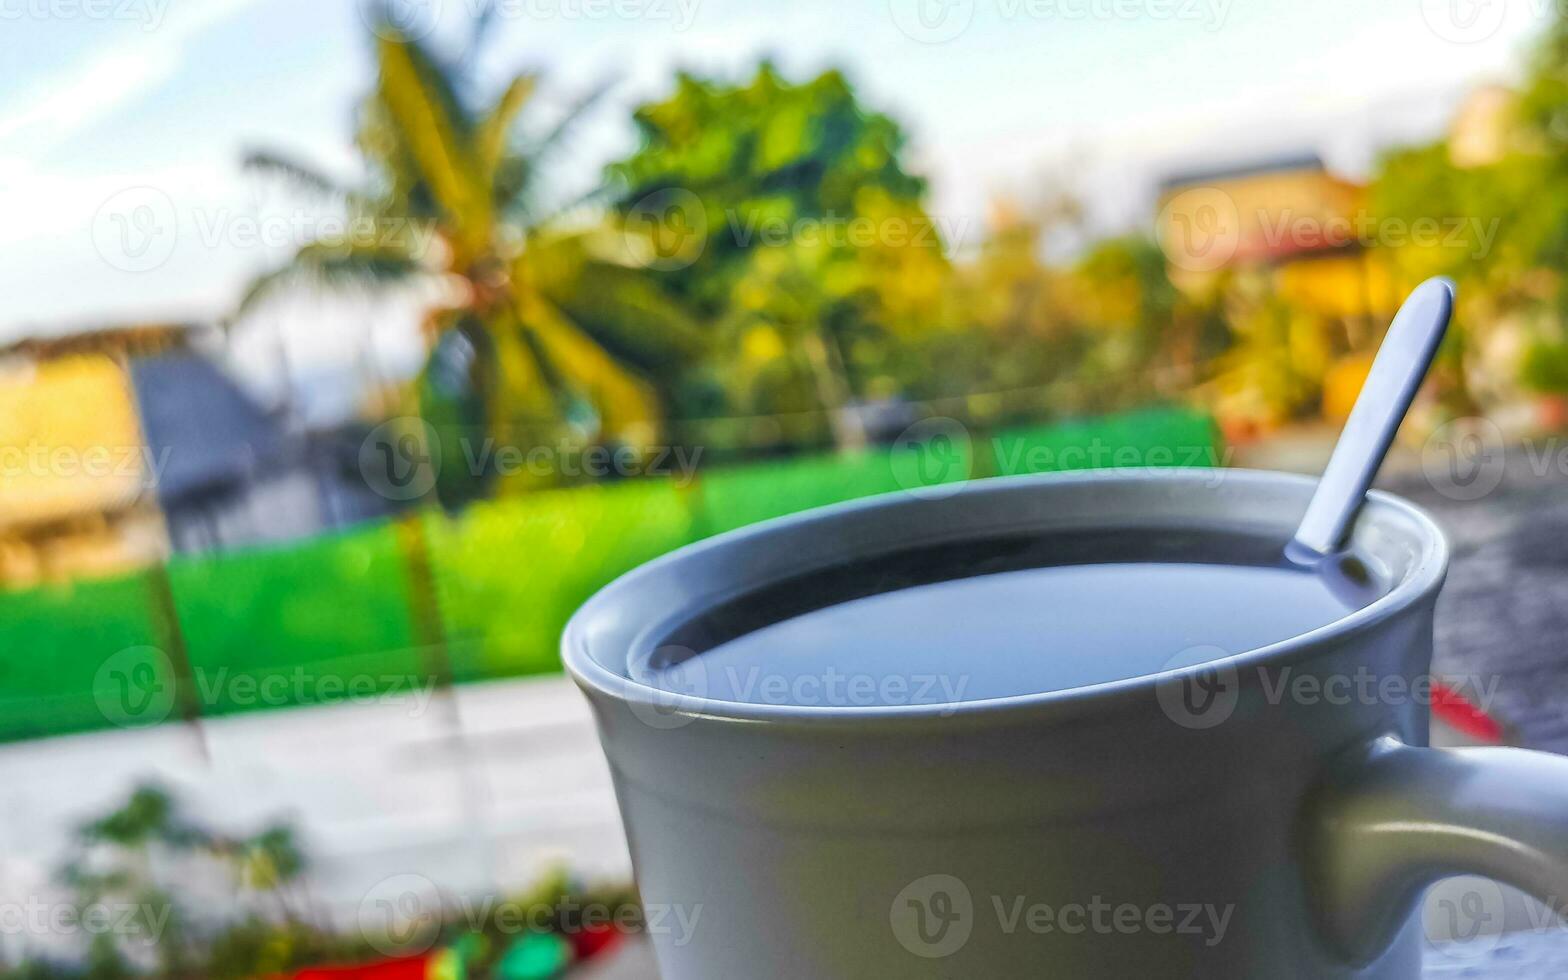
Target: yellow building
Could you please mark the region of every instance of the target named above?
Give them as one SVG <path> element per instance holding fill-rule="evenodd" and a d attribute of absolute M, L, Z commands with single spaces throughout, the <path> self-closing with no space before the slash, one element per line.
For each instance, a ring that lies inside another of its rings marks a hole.
<path fill-rule="evenodd" d="M 79 335 L 53 340 L 30 340 L 0 351 L 0 587 L 21 587 L 80 576 L 109 574 L 144 565 L 167 554 L 168 542 L 155 494 L 159 463 L 144 442 L 127 365 L 131 357 L 183 344 L 183 328 L 147 327 Z"/>
<path fill-rule="evenodd" d="M 1322 384 L 1324 414 L 1340 419 L 1358 390 L 1367 366 L 1363 354 L 1375 345 L 1376 331 L 1395 311 L 1401 296 L 1381 251 L 1372 248 L 1379 230 L 1365 203 L 1365 188 L 1329 172 L 1318 157 L 1309 155 L 1176 176 L 1162 183 L 1157 231 L 1172 280 L 1181 288 L 1197 293 L 1208 293 L 1223 276 L 1266 279 L 1270 293 L 1318 325 L 1300 321 L 1292 326 L 1294 339 L 1304 341 L 1312 356 L 1300 364 L 1292 356 L 1292 369 Z M 1227 403 L 1214 406 L 1240 432 L 1266 430 L 1299 409 L 1268 386 L 1232 384 Z"/>
<path fill-rule="evenodd" d="M 1221 272 L 1241 268 L 1272 270 L 1280 291 L 1303 308 L 1329 316 L 1364 317 L 1387 309 L 1389 289 L 1386 272 L 1366 260 L 1366 248 L 1375 232 L 1365 205 L 1365 188 L 1330 173 L 1316 156 L 1299 156 L 1246 166 L 1182 174 L 1161 183 L 1157 234 L 1168 261 L 1170 273 L 1177 285 L 1202 290 Z"/>
<path fill-rule="evenodd" d="M 1450 160 L 1456 167 L 1469 168 L 1485 166 L 1498 162 L 1514 148 L 1515 114 L 1518 102 L 1518 95 L 1508 87 L 1496 84 L 1483 86 L 1470 93 L 1461 106 L 1449 128 L 1448 143 Z"/>

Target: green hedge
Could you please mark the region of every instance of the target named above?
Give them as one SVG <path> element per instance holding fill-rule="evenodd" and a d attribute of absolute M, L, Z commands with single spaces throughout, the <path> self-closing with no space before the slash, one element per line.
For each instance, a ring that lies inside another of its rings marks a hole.
<path fill-rule="evenodd" d="M 453 520 L 435 512 L 427 516 L 431 556 L 455 679 L 462 681 L 559 670 L 558 637 L 571 613 L 600 586 L 629 569 L 692 540 L 690 511 L 680 489 L 668 483 L 639 481 L 562 491 L 539 492 L 525 497 L 475 505 Z"/>
<path fill-rule="evenodd" d="M 138 655 L 137 648 L 158 643 L 158 632 L 150 616 L 149 585 L 143 575 L 0 594 L 0 623 L 4 623 L 0 657 L 0 739 L 9 740 L 104 727 L 119 717 L 137 714 L 143 695 L 156 698 L 172 689 L 173 679 L 164 662 Z M 144 662 L 154 673 L 145 676 Z"/>
<path fill-rule="evenodd" d="M 958 479 L 1094 466 L 1205 465 L 1218 461 L 1216 433 L 1208 417 L 1184 411 L 1154 411 L 973 438 L 954 423 L 932 422 L 915 443 L 848 455 L 823 455 L 702 473 L 688 485 L 645 480 L 544 492 L 475 505 L 456 517 L 432 511 L 281 547 L 171 560 L 165 580 L 155 569 L 123 578 L 0 594 L 5 656 L 0 658 L 0 740 L 153 723 L 193 713 L 215 714 L 376 695 L 449 676 L 458 682 L 557 671 L 559 631 L 578 605 L 605 582 L 651 558 L 702 537 L 815 506 Z M 172 595 L 179 632 L 169 627 L 162 597 Z"/>
<path fill-rule="evenodd" d="M 248 551 L 204 557 L 181 557 L 170 563 L 169 571 L 196 697 L 202 713 L 219 714 L 261 708 L 339 700 L 356 692 L 395 690 L 431 673 L 410 627 L 407 581 L 393 528 L 382 525 L 314 538 L 283 549 Z"/>
<path fill-rule="evenodd" d="M 1209 416 L 1191 412 L 1153 410 L 1056 425 L 998 433 L 991 441 L 991 474 L 1001 476 L 1088 469 L 1188 466 L 1215 466 L 1223 462 L 1218 430 Z"/>
<path fill-rule="evenodd" d="M 697 482 L 697 529 L 704 536 L 816 507 L 872 495 L 963 479 L 973 473 L 974 454 L 967 443 L 951 440 L 951 454 L 938 456 L 922 447 L 894 447 L 850 454 L 814 456 L 728 469 L 702 475 Z"/>

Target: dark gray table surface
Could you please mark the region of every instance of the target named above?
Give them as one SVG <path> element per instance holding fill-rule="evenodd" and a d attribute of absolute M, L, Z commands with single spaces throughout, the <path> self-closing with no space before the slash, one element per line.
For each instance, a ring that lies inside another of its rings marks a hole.
<path fill-rule="evenodd" d="M 1568 753 L 1568 475 L 1554 466 L 1544 468 L 1525 451 L 1511 452 L 1498 488 L 1475 500 L 1455 500 L 1443 479 L 1429 480 L 1421 470 L 1407 468 L 1380 484 L 1417 502 L 1433 514 L 1446 531 L 1454 552 L 1451 573 L 1438 605 L 1435 671 L 1497 684 L 1492 711 L 1513 726 L 1521 745 Z"/>

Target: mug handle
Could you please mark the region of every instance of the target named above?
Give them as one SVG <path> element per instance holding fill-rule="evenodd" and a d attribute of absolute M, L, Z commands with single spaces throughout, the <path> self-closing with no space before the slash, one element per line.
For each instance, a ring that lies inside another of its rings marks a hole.
<path fill-rule="evenodd" d="M 1309 799 L 1306 823 L 1309 900 L 1329 945 L 1351 963 L 1368 963 L 1383 952 L 1404 923 L 1425 888 L 1441 878 L 1463 874 L 1483 875 L 1514 886 L 1548 904 L 1559 915 L 1568 914 L 1568 757 L 1514 748 L 1435 749 L 1413 747 L 1385 736 L 1347 755 Z"/>

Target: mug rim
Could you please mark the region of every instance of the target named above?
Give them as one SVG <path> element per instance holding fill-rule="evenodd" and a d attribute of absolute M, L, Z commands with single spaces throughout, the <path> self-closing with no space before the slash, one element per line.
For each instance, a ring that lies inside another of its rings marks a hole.
<path fill-rule="evenodd" d="M 734 722 L 795 722 L 843 725 L 938 718 L 953 721 L 1040 709 L 1084 709 L 1152 695 L 1159 687 L 1216 667 L 1235 670 L 1302 659 L 1336 641 L 1357 635 L 1398 616 L 1441 589 L 1451 555 L 1446 536 L 1426 511 L 1400 496 L 1384 491 L 1370 490 L 1355 526 L 1370 516 L 1403 519 L 1420 541 L 1412 566 L 1382 596 L 1315 629 L 1226 657 L 1129 677 L 1055 690 L 965 701 L 885 705 L 806 705 L 742 702 L 681 693 L 673 705 L 670 693 L 607 667 L 590 650 L 589 633 L 593 622 L 615 606 L 621 594 L 695 556 L 738 548 L 744 542 L 823 522 L 847 521 L 890 510 L 917 507 L 931 498 L 906 489 L 815 508 L 737 528 L 678 548 L 640 565 L 604 585 L 573 614 L 561 636 L 562 661 L 568 673 L 585 692 L 631 706 L 634 710 Z M 1167 467 L 1133 470 L 1089 470 L 979 479 L 952 486 L 942 499 L 968 498 L 983 501 L 986 495 L 1035 487 L 1045 494 L 1055 487 L 1163 483 L 1191 485 L 1221 479 L 1247 485 L 1248 490 L 1292 489 L 1309 493 L 1318 480 L 1299 474 L 1265 470 Z M 661 616 L 635 630 L 626 653 L 627 658 L 651 634 L 666 628 L 681 617 Z"/>

